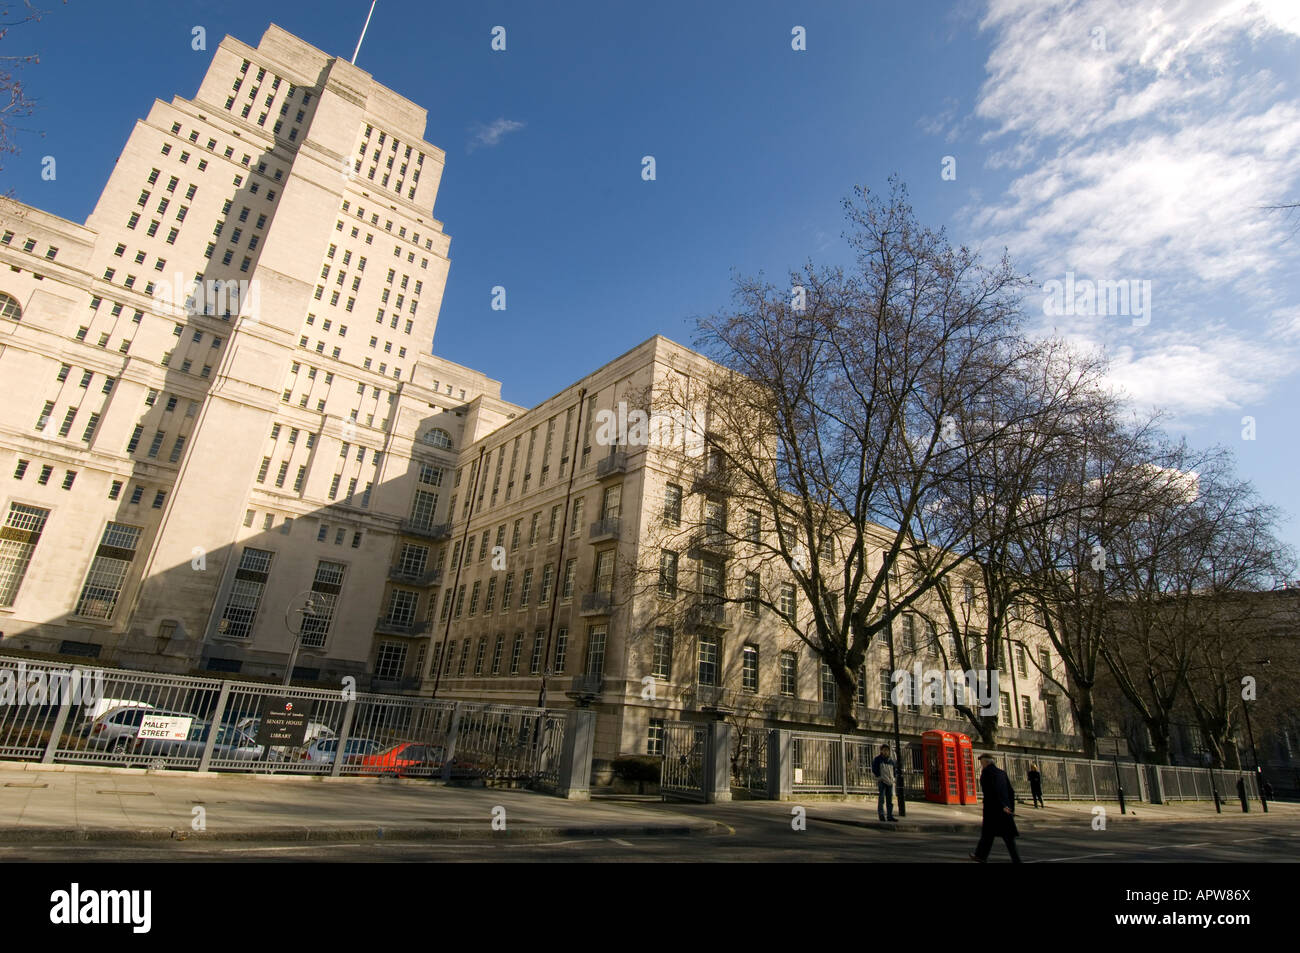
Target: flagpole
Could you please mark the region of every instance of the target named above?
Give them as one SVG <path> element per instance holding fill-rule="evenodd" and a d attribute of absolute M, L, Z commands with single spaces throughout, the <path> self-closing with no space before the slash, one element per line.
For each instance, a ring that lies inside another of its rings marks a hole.
<path fill-rule="evenodd" d="M 372 0 L 368 14 L 360 36 L 350 63 L 355 64 L 356 60 L 367 29 L 376 4 L 378 0 Z"/>

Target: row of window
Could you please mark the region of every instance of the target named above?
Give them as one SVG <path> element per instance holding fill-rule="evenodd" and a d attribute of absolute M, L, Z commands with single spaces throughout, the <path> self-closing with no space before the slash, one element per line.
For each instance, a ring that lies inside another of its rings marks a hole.
<path fill-rule="evenodd" d="M 85 578 L 74 612 L 77 617 L 108 621 L 119 601 L 128 573 L 137 551 L 142 528 L 110 521 L 105 528 Z M 9 607 L 14 605 L 49 518 L 51 510 L 15 502 L 10 504 L 0 538 L 0 606 Z"/>
<path fill-rule="evenodd" d="M 36 242 L 35 238 L 28 237 L 22 244 L 22 251 L 30 253 L 35 253 Z M 0 244 L 10 246 L 15 236 L 14 232 L 6 229 L 0 237 Z M 45 260 L 53 261 L 56 257 L 59 250 L 57 246 L 47 245 L 46 251 L 44 256 Z"/>
<path fill-rule="evenodd" d="M 441 642 L 435 644 L 433 655 L 435 669 L 439 658 L 443 659 L 443 675 L 456 677 L 481 676 L 486 672 L 494 676 L 504 674 L 515 675 L 526 674 L 541 675 L 545 645 L 545 630 L 539 629 L 533 634 L 531 643 L 527 644 L 524 632 L 517 632 L 510 643 L 508 659 L 506 655 L 506 637 L 504 633 L 496 635 L 491 658 L 487 658 L 488 636 L 480 637 L 474 649 L 474 639 L 450 640 L 444 656 Z M 594 626 L 589 629 L 588 644 L 588 666 L 594 666 L 597 671 L 603 671 L 606 630 L 605 626 Z M 568 627 L 558 627 L 553 647 L 551 673 L 563 675 L 567 659 L 568 641 Z M 468 667 L 472 650 L 474 654 L 473 668 Z"/>

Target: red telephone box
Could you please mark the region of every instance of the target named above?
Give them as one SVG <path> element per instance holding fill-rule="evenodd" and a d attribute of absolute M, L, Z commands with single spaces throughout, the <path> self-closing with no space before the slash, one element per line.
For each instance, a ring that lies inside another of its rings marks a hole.
<path fill-rule="evenodd" d="M 972 744 L 970 738 L 963 734 L 955 734 L 958 775 L 959 799 L 961 804 L 977 804 L 977 780 Z"/>
<path fill-rule="evenodd" d="M 947 731 L 931 730 L 922 733 L 925 797 L 927 801 L 952 804 L 960 803 L 957 735 Z"/>

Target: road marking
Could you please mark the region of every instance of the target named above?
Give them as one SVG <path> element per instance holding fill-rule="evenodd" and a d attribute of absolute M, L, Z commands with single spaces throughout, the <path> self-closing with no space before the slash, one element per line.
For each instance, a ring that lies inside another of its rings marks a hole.
<path fill-rule="evenodd" d="M 1116 852 L 1104 852 L 1102 853 L 1095 853 L 1084 855 L 1078 855 L 1070 857 L 1052 858 L 1035 862 L 1059 862 L 1082 859 L 1088 859 L 1096 857 L 1111 856 Z"/>
<path fill-rule="evenodd" d="M 630 842 L 619 838 L 608 838 L 611 842 L 621 846 L 631 848 L 637 846 Z"/>

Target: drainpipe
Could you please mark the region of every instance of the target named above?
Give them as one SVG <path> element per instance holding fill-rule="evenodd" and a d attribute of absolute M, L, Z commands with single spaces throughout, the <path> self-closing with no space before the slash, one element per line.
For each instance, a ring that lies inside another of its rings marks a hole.
<path fill-rule="evenodd" d="M 563 582 L 565 547 L 570 534 L 568 528 L 572 492 L 579 463 L 578 449 L 583 429 L 583 415 L 586 403 L 587 387 L 580 390 L 577 416 L 571 460 L 570 474 L 566 490 L 560 545 L 557 562 L 556 588 L 552 595 L 543 662 L 543 672 L 540 685 L 537 707 L 545 709 L 549 677 L 551 673 L 551 649 L 556 615 L 560 594 L 559 589 Z"/>
<path fill-rule="evenodd" d="M 466 544 L 469 534 L 469 529 L 474 513 L 479 479 L 485 479 L 483 462 L 486 448 L 481 446 L 475 468 L 476 475 L 470 490 L 469 507 L 461 541 L 462 547 L 458 556 L 455 576 L 450 590 L 452 601 L 459 587 L 462 567 L 466 559 Z M 448 650 L 448 641 L 453 615 L 450 604 L 437 664 L 437 671 L 431 698 L 436 698 L 439 690 L 441 678 L 445 667 L 444 660 Z M 454 513 L 449 514 L 454 522 Z"/>

